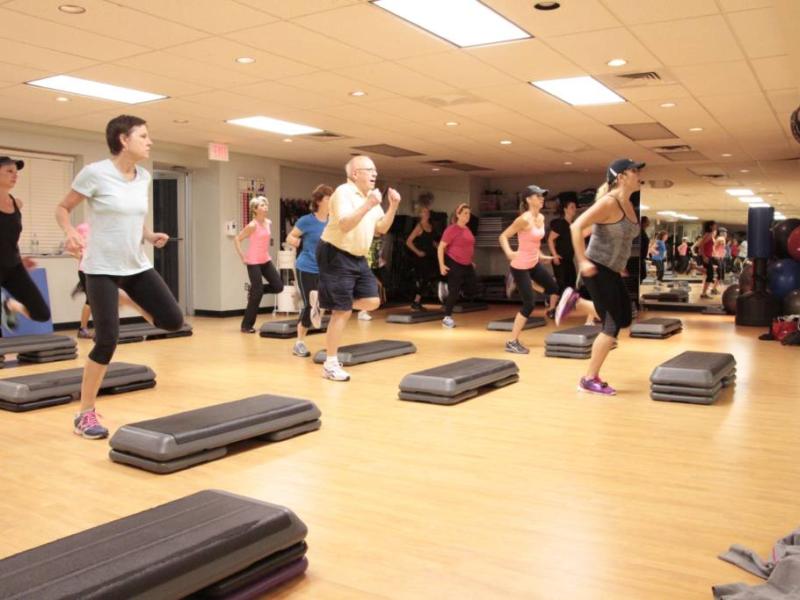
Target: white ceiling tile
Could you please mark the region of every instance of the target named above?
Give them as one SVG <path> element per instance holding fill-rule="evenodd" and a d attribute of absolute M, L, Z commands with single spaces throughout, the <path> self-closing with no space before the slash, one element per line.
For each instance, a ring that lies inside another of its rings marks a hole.
<path fill-rule="evenodd" d="M 693 65 L 705 63 L 730 61 L 743 58 L 742 53 L 733 35 L 723 17 L 719 15 L 661 23 L 636 25 L 630 28 L 666 66 Z"/>
<path fill-rule="evenodd" d="M 720 13 L 714 0 L 670 0 L 666 2 L 658 0 L 603 0 L 607 7 L 623 22 L 628 25 L 666 21 L 671 21 Z"/>
<path fill-rule="evenodd" d="M 237 2 L 226 2 L 222 10 L 218 0 L 144 0 L 114 0 L 115 4 L 123 5 L 145 13 L 203 31 L 216 34 L 220 34 L 276 21 L 276 17 Z"/>
<path fill-rule="evenodd" d="M 613 28 L 613 29 L 562 36 L 547 40 L 548 44 L 591 74 L 619 73 L 655 70 L 662 66 L 659 60 L 625 28 Z M 613 58 L 623 58 L 629 62 L 621 70 L 610 67 L 606 64 Z"/>
<path fill-rule="evenodd" d="M 331 103 L 346 102 L 362 103 L 378 99 L 395 97 L 393 92 L 368 84 L 364 81 L 356 80 L 329 71 L 284 78 L 279 82 L 287 85 L 327 96 Z M 356 90 L 366 91 L 368 96 L 357 98 L 350 96 L 350 92 Z"/>
<path fill-rule="evenodd" d="M 789 114 L 800 106 L 800 90 L 795 88 L 791 89 L 770 91 L 767 92 L 767 98 L 778 114 Z"/>
<path fill-rule="evenodd" d="M 560 9 L 552 11 L 541 11 L 532 9 L 532 2 L 515 0 L 484 0 L 484 3 L 492 7 L 499 13 L 523 29 L 535 36 L 545 38 L 584 31 L 590 31 L 616 27 L 621 24 L 619 20 L 597 0 L 562 1 Z"/>
<path fill-rule="evenodd" d="M 236 34 L 236 39 L 256 48 L 322 69 L 333 69 L 380 62 L 380 57 L 338 41 L 329 34 L 324 35 L 285 21 L 256 27 Z"/>
<path fill-rule="evenodd" d="M 351 80 L 358 81 L 368 91 L 371 84 L 405 97 L 420 97 L 451 93 L 455 91 L 455 87 L 393 62 L 381 62 L 367 65 L 337 69 L 335 73 Z"/>
<path fill-rule="evenodd" d="M 497 44 L 467 49 L 465 52 L 521 81 L 527 81 L 558 78 L 585 75 L 583 69 L 548 46 L 544 41 L 536 39 L 529 39 L 503 44 Z"/>
<path fill-rule="evenodd" d="M 0 63 L 0 82 L 7 84 L 17 84 L 44 77 L 50 74 L 48 71 L 22 66 L 4 63 Z"/>
<path fill-rule="evenodd" d="M 691 96 L 690 92 L 683 86 L 676 84 L 666 84 L 664 85 L 645 85 L 637 87 L 627 87 L 623 90 L 619 90 L 629 102 L 637 103 L 652 100 L 667 101 L 675 101 Z"/>
<path fill-rule="evenodd" d="M 581 112 L 591 117 L 604 124 L 613 124 L 636 123 L 650 122 L 652 119 L 633 104 L 627 102 L 618 104 L 575 107 Z"/>
<path fill-rule="evenodd" d="M 257 77 L 243 69 L 225 68 L 219 67 L 185 57 L 171 54 L 163 51 L 157 51 L 117 60 L 116 64 L 149 72 L 161 76 L 173 78 L 219 89 L 227 89 L 234 86 L 252 83 L 259 81 Z"/>
<path fill-rule="evenodd" d="M 731 13 L 727 15 L 731 27 L 743 46 L 748 57 L 755 58 L 786 54 L 788 49 L 782 34 L 777 12 L 772 8 L 754 10 Z"/>
<path fill-rule="evenodd" d="M 304 15 L 328 11 L 354 4 L 364 3 L 368 0 L 306 0 L 298 1 L 276 0 L 235 0 L 240 4 L 252 7 L 256 9 L 285 19 L 289 19 Z"/>
<path fill-rule="evenodd" d="M 718 0 L 719 3 L 723 11 L 729 12 L 759 8 L 772 7 L 773 5 L 773 0 Z"/>
<path fill-rule="evenodd" d="M 785 55 L 751 60 L 751 63 L 764 90 L 778 90 L 795 87 L 795 79 L 790 58 Z"/>
<path fill-rule="evenodd" d="M 346 97 L 338 97 L 325 93 L 321 93 L 317 90 L 307 90 L 274 81 L 264 81 L 241 86 L 230 87 L 230 92 L 270 101 L 285 106 L 290 106 L 301 109 L 313 109 L 341 105 L 347 102 Z"/>
<path fill-rule="evenodd" d="M 24 106 L 26 111 L 42 112 L 43 121 L 62 116 L 70 116 L 116 108 L 117 112 L 126 109 L 128 105 L 115 102 L 101 100 L 78 96 L 70 96 L 70 102 L 59 102 L 55 100 L 60 94 L 52 91 L 23 84 L 11 87 L 5 88 L 0 92 L 6 101 L 16 101 L 20 108 Z M 15 110 L 13 116 L 18 117 Z"/>
<path fill-rule="evenodd" d="M 471 91 L 474 95 L 484 98 L 502 106 L 507 107 L 534 118 L 541 111 L 556 110 L 573 110 L 571 106 L 540 90 L 527 83 L 515 83 L 515 84 L 485 87 Z"/>
<path fill-rule="evenodd" d="M 696 96 L 712 95 L 721 94 L 734 91 L 736 93 L 759 92 L 760 86 L 746 60 L 729 62 L 678 67 L 674 67 L 672 70 L 684 86 Z"/>
<path fill-rule="evenodd" d="M 71 73 L 75 76 L 119 86 L 131 88 L 172 97 L 199 93 L 208 89 L 208 87 L 171 78 L 156 75 L 122 66 L 110 64 L 102 64 L 79 70 Z"/>
<path fill-rule="evenodd" d="M 25 43 L 0 38 L 0 56 L 4 57 L 5 62 L 22 67 L 28 67 L 45 71 L 49 74 L 55 74 L 62 73 L 96 64 L 97 61 L 77 56 L 72 54 L 59 52 L 42 48 Z"/>
<path fill-rule="evenodd" d="M 62 0 L 15 0 L 4 5 L 3 8 L 69 27 L 73 27 L 84 32 L 91 32 L 151 48 L 160 48 L 205 37 L 206 33 L 114 3 L 100 0 L 82 0 L 80 5 L 86 9 L 85 13 L 78 15 L 70 14 L 57 10 Z"/>
<path fill-rule="evenodd" d="M 420 73 L 434 78 L 458 88 L 473 88 L 497 85 L 514 82 L 514 79 L 491 66 L 484 63 L 462 51 L 452 51 L 433 55 L 403 59 L 397 62 Z"/>

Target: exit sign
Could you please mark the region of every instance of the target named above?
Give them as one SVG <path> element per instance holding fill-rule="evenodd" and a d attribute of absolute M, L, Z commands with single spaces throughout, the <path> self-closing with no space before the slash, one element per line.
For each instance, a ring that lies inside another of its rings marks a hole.
<path fill-rule="evenodd" d="M 208 156 L 209 160 L 218 161 L 222 161 L 226 162 L 229 161 L 229 152 L 227 144 L 221 143 L 210 142 L 208 145 Z"/>

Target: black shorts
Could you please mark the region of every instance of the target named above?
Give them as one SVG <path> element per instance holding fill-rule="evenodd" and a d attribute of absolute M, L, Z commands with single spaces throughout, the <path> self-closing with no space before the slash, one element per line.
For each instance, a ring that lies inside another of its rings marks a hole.
<path fill-rule="evenodd" d="M 345 311 L 353 309 L 353 300 L 365 298 L 379 298 L 378 283 L 368 264 L 366 257 L 358 257 L 344 251 L 330 244 L 320 240 L 317 249 L 317 260 L 320 272 L 319 287 L 319 303 L 321 308 Z"/>

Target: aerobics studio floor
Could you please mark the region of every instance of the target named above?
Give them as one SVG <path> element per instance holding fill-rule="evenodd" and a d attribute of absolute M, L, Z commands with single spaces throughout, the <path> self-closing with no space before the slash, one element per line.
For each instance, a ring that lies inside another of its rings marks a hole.
<path fill-rule="evenodd" d="M 119 346 L 116 359 L 149 364 L 159 376 L 155 389 L 102 398 L 98 407 L 111 431 L 125 423 L 261 393 L 292 395 L 314 400 L 322 411 L 322 430 L 270 446 L 254 444 L 221 460 L 162 477 L 108 461 L 107 442 L 84 441 L 71 433 L 72 404 L 19 414 L 0 412 L 0 532 L 1 557 L 205 488 L 223 489 L 290 506 L 308 525 L 310 571 L 273 598 L 362 598 L 707 599 L 711 584 L 758 579 L 715 558 L 732 543 L 742 543 L 763 553 L 800 522 L 798 469 L 800 410 L 797 391 L 798 349 L 756 340 L 760 330 L 734 328 L 732 318 L 683 313 L 684 332 L 666 340 L 621 339 L 603 374 L 620 392 L 614 399 L 583 395 L 574 389 L 586 362 L 543 357 L 543 339 L 553 326 L 522 333 L 531 355 L 513 356 L 501 351 L 506 334 L 485 331 L 488 320 L 513 314 L 511 306 L 457 316 L 458 328 L 445 331 L 438 322 L 407 326 L 386 324 L 380 311 L 371 323 L 350 320 L 345 343 L 383 338 L 413 340 L 419 353 L 351 368 L 354 381 L 344 384 L 322 380 L 319 366 L 290 355 L 292 342 L 239 334 L 238 319 L 193 319 L 195 336 Z M 405 373 L 471 356 L 514 358 L 521 368 L 521 382 L 451 407 L 397 401 L 397 384 Z M 656 403 L 648 397 L 648 376 L 656 364 L 686 349 L 733 352 L 739 364 L 736 389 L 715 406 Z M 79 366 L 91 343 L 81 339 L 79 360 L 3 370 L 0 377 Z M 309 336 L 312 351 L 323 346 L 323 336 Z"/>

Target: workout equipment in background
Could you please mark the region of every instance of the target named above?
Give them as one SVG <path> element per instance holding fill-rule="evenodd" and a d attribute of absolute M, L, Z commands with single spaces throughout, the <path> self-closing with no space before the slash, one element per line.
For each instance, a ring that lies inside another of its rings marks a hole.
<path fill-rule="evenodd" d="M 780 301 L 767 291 L 767 259 L 769 258 L 772 246 L 770 226 L 774 216 L 774 207 L 754 207 L 748 209 L 747 237 L 748 241 L 748 256 L 753 262 L 753 287 L 751 291 L 740 293 L 737 299 L 736 310 L 736 325 L 755 326 L 768 327 L 774 316 L 780 313 Z"/>
<path fill-rule="evenodd" d="M 487 326 L 487 329 L 493 331 L 503 331 L 508 332 L 512 331 L 516 316 L 490 321 Z M 542 327 L 546 325 L 546 321 L 543 317 L 530 316 L 523 327 L 523 330 L 525 330 Z"/>
<path fill-rule="evenodd" d="M 800 224 L 792 230 L 787 239 L 787 249 L 788 255 L 796 261 L 800 261 Z"/>
<path fill-rule="evenodd" d="M 597 336 L 603 329 L 599 326 L 593 326 L 586 325 L 577 327 L 559 330 L 551 333 L 545 338 L 545 356 L 553 357 L 583 359 L 587 359 L 591 357 L 592 344 Z"/>
<path fill-rule="evenodd" d="M 449 405 L 455 404 L 474 397 L 481 392 L 504 386 L 519 381 L 518 366 L 512 360 L 477 358 L 470 358 L 409 374 L 403 377 L 399 385 L 399 398 L 403 400 Z"/>
<path fill-rule="evenodd" d="M 84 368 L 75 368 L 44 373 L 0 379 L 0 409 L 19 412 L 71 402 L 79 395 Z M 155 374 L 148 366 L 124 363 L 110 363 L 100 387 L 100 394 L 114 394 L 143 389 L 151 388 L 156 385 Z"/>
<path fill-rule="evenodd" d="M 67 336 L 52 334 L 44 334 L 40 335 L 30 335 L 6 338 L 0 338 L 0 368 L 5 367 L 5 354 L 16 354 L 19 362 L 29 362 L 33 363 L 52 362 L 77 358 L 77 345 L 75 339 Z"/>
<path fill-rule="evenodd" d="M 185 323 L 180 329 L 173 331 L 165 330 L 154 326 L 147 322 L 136 322 L 138 323 L 121 324 L 119 330 L 119 344 L 138 342 L 146 340 L 154 340 L 178 337 L 185 337 L 193 335 L 192 325 Z"/>
<path fill-rule="evenodd" d="M 718 353 L 686 351 L 656 367 L 651 375 L 651 399 L 656 400 L 682 402 L 697 404 L 712 404 L 717 400 L 723 388 L 730 386 L 735 382 L 736 362 L 733 355 L 725 353 Z"/>
<path fill-rule="evenodd" d="M 22 552 L 0 561 L 0 584 L 4 597 L 33 599 L 62 598 L 155 598 L 171 600 L 198 593 L 194 598 L 224 597 L 229 598 L 253 598 L 303 573 L 307 567 L 305 538 L 307 526 L 288 508 L 221 491 L 205 490 Z"/>
<path fill-rule="evenodd" d="M 733 285 L 729 285 L 722 294 L 722 304 L 723 308 L 727 314 L 732 315 L 736 314 L 737 301 L 740 294 L 740 285 L 735 284 Z"/>
<path fill-rule="evenodd" d="M 645 300 L 659 302 L 680 302 L 687 303 L 689 299 L 689 290 L 682 287 L 678 287 L 668 291 L 651 292 L 643 294 L 642 297 Z"/>
<path fill-rule="evenodd" d="M 228 446 L 244 440 L 256 439 L 274 442 L 319 429 L 321 425 L 319 408 L 310 401 L 274 395 L 261 395 L 125 425 L 118 429 L 109 441 L 111 448 L 109 455 L 111 460 L 160 474 L 169 473 L 223 457 L 227 454 Z"/>
<path fill-rule="evenodd" d="M 287 319 L 289 320 L 271 321 L 267 321 L 263 323 L 260 329 L 260 337 L 286 339 L 297 337 L 297 329 L 298 319 Z M 325 315 L 322 321 L 322 325 L 320 329 L 311 328 L 307 330 L 307 335 L 326 332 L 330 317 Z"/>
<path fill-rule="evenodd" d="M 651 318 L 631 324 L 630 335 L 632 337 L 656 339 L 664 339 L 682 331 L 682 320 L 675 318 Z"/>
<path fill-rule="evenodd" d="M 445 315 L 445 311 L 440 309 L 419 311 L 408 310 L 400 311 L 388 314 L 386 320 L 387 323 L 403 324 L 413 324 L 441 320 Z"/>
<path fill-rule="evenodd" d="M 754 283 L 754 269 L 752 261 L 746 261 L 743 266 L 742 271 L 739 276 L 739 292 L 742 294 L 752 291 Z"/>
<path fill-rule="evenodd" d="M 772 236 L 774 248 L 774 255 L 778 258 L 787 258 L 791 256 L 789 252 L 790 246 L 789 239 L 791 234 L 796 228 L 800 227 L 800 219 L 796 218 L 789 218 L 776 223 L 772 229 Z"/>
<path fill-rule="evenodd" d="M 787 294 L 796 289 L 800 288 L 800 263 L 791 258 L 783 258 L 771 263 L 768 267 L 769 290 L 778 300 L 782 300 Z"/>
<path fill-rule="evenodd" d="M 340 347 L 337 354 L 341 364 L 345 366 L 355 365 L 399 356 L 416 352 L 416 348 L 413 343 L 405 341 L 389 340 L 377 340 L 372 342 L 359 343 Z M 320 350 L 315 354 L 313 359 L 315 363 L 320 364 L 324 363 L 327 357 L 325 350 Z"/>
<path fill-rule="evenodd" d="M 800 315 L 800 289 L 794 289 L 783 297 L 783 315 Z"/>

